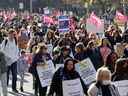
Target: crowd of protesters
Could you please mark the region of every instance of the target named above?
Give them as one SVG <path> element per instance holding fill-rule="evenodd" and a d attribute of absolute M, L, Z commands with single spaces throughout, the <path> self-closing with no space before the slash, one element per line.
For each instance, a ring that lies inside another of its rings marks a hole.
<path fill-rule="evenodd" d="M 39 78 L 37 71 L 37 66 L 40 62 L 44 62 L 48 60 L 52 60 L 56 68 L 56 64 L 64 64 L 64 67 L 58 69 L 55 73 L 53 77 L 49 92 L 48 91 L 48 96 L 53 96 L 55 92 L 56 96 L 63 96 L 62 83 L 63 80 L 72 80 L 78 78 L 80 79 L 83 89 L 85 94 L 91 96 L 120 96 L 117 89 L 111 83 L 111 81 L 128 80 L 128 29 L 123 32 L 121 30 L 118 26 L 111 25 L 106 28 L 104 33 L 102 37 L 97 34 L 98 33 L 87 32 L 86 27 L 85 19 L 78 20 L 75 16 L 70 17 L 74 24 L 74 30 L 70 30 L 67 32 L 59 32 L 57 24 L 49 24 L 43 23 L 42 19 L 40 19 L 40 14 L 30 15 L 29 18 L 22 18 L 20 14 L 16 16 L 10 20 L 3 20 L 4 16 L 0 18 L 1 27 L 0 28 L 0 40 L 1 44 L 0 51 L 0 79 L 2 83 L 3 92 L 3 96 L 8 96 L 7 88 L 9 81 L 10 70 L 12 74 L 12 91 L 18 93 L 17 86 L 17 75 L 19 74 L 22 80 L 21 81 L 20 89 L 22 92 L 24 91 L 23 84 L 25 72 L 30 72 L 33 77 L 33 84 L 35 92 L 35 96 L 46 96 L 47 91 L 47 87 L 42 87 Z M 89 58 L 97 71 L 96 82 L 89 87 L 84 83 L 79 73 L 75 69 L 75 64 L 87 58 Z M 48 45 L 52 45 L 52 50 L 48 50 Z M 116 45 L 121 45 L 118 52 Z M 100 89 L 103 95 L 98 95 Z M 56 17 L 51 17 L 54 18 Z"/>

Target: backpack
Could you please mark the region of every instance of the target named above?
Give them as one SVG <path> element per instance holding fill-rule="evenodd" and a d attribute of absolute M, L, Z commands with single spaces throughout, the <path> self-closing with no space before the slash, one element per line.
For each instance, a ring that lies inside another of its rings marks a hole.
<path fill-rule="evenodd" d="M 8 42 L 8 39 L 6 39 L 5 42 L 5 48 Z M 17 40 L 15 36 L 14 38 L 16 46 L 17 44 Z"/>

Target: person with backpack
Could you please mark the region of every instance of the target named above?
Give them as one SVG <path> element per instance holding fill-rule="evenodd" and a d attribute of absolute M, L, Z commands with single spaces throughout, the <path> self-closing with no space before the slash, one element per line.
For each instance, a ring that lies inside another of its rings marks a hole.
<path fill-rule="evenodd" d="M 90 86 L 88 90 L 88 96 L 120 96 L 118 90 L 111 82 L 111 74 L 110 69 L 109 71 L 107 67 L 102 67 L 98 69 L 96 76 L 96 83 L 94 83 L 91 85 Z"/>
<path fill-rule="evenodd" d="M 5 54 L 7 63 L 7 86 L 9 83 L 9 75 L 11 70 L 12 74 L 12 91 L 16 92 L 17 94 L 18 92 L 16 88 L 17 76 L 17 61 L 19 57 L 19 49 L 17 45 L 17 40 L 14 33 L 15 33 L 15 30 L 11 29 L 9 29 L 8 37 L 4 40 L 3 41 L 1 47 L 2 52 Z"/>

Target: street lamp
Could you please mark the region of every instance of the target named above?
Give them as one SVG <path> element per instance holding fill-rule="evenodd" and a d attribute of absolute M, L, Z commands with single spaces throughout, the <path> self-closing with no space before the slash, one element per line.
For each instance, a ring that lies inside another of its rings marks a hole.
<path fill-rule="evenodd" d="M 33 11 L 33 0 L 30 0 L 30 13 L 34 12 Z"/>

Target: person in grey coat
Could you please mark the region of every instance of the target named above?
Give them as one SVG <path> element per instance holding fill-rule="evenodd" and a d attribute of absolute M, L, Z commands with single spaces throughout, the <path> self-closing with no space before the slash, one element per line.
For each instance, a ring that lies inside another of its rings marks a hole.
<path fill-rule="evenodd" d="M 88 96 L 120 96 L 120 95 L 117 88 L 111 83 L 111 74 L 110 70 L 109 70 L 105 67 L 100 67 L 102 68 L 98 69 L 96 77 L 96 83 L 94 83 L 89 87 L 88 92 Z"/>
<path fill-rule="evenodd" d="M 2 87 L 2 92 L 0 92 L 0 96 L 8 96 L 7 95 L 7 82 L 6 84 L 7 80 L 7 73 L 5 72 L 7 72 L 6 59 L 5 54 L 4 56 L 3 52 L 0 51 L 0 78 L 1 86 L 0 87 Z M 2 94 L 3 92 L 3 95 Z"/>

